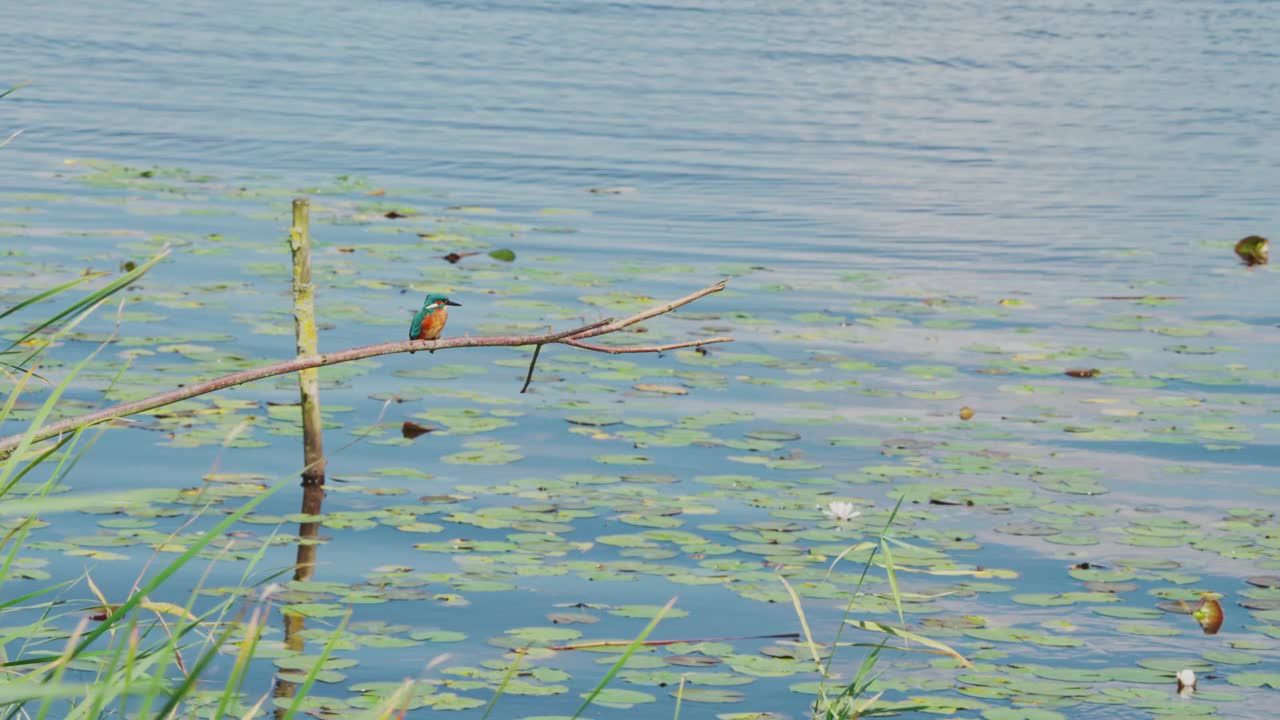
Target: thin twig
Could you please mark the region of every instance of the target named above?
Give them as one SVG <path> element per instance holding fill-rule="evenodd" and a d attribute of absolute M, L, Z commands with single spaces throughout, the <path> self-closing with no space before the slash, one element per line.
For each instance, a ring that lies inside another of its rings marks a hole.
<path fill-rule="evenodd" d="M 587 350 L 611 354 L 636 353 L 657 353 L 677 348 L 698 346 L 719 342 L 731 342 L 732 338 L 724 337 L 658 346 L 649 346 L 625 348 L 618 348 L 580 342 L 581 339 L 611 333 L 655 316 L 667 313 L 707 295 L 724 290 L 727 280 L 722 281 L 672 302 L 646 310 L 619 321 L 601 323 L 598 327 L 588 331 L 573 334 L 559 342 Z M 537 345 L 533 354 L 524 384 L 519 393 L 524 394 L 530 385 L 542 345 Z"/>
<path fill-rule="evenodd" d="M 571 330 L 556 332 L 545 336 L 544 344 L 547 342 L 555 342 L 570 337 L 575 337 L 587 331 L 596 329 L 608 325 L 613 322 L 613 318 L 607 318 Z"/>
<path fill-rule="evenodd" d="M 613 332 L 653 317 L 670 312 L 675 309 L 708 295 L 724 290 L 726 286 L 727 280 L 721 280 L 716 284 L 709 286 L 682 298 L 641 312 L 624 319 L 612 322 L 593 330 L 573 335 L 573 340 L 579 340 Z"/>
<path fill-rule="evenodd" d="M 531 382 L 538 357 L 543 346 L 541 343 L 535 346 L 525 380 L 520 392 L 521 394 L 525 394 Z M 565 339 L 566 343 L 571 344 L 575 341 Z"/>
<path fill-rule="evenodd" d="M 636 346 L 614 347 L 580 342 L 575 339 L 562 340 L 562 344 L 596 352 L 614 354 L 637 353 L 658 353 L 680 348 L 695 347 L 717 343 L 732 342 L 733 338 L 726 336 L 721 336 L 707 339 L 652 346 Z"/>
<path fill-rule="evenodd" d="M 544 343 L 540 343 L 535 346 L 525 380 L 519 394 L 525 394 L 531 383 L 533 375 L 539 355 Z M 553 340 L 560 342 L 568 342 L 564 339 L 566 338 L 580 334 L 580 328 L 562 333 L 557 333 Z M 587 326 L 587 329 L 594 329 L 605 326 L 611 323 L 613 319 L 606 319 Z"/>
<path fill-rule="evenodd" d="M 120 404 L 52 423 L 36 430 L 0 438 L 0 458 L 4 457 L 30 433 L 32 443 L 85 427 L 143 412 L 223 389 L 274 376 L 380 356 L 414 351 L 477 347 L 511 347 L 531 345 L 536 347 L 610 333 L 639 321 L 662 314 L 724 288 L 725 280 L 698 292 L 619 321 L 604 319 L 568 330 L 534 335 L 467 336 L 430 340 L 410 340 L 376 344 L 334 352 L 300 357 L 176 388 L 144 399 Z M 730 338 L 715 338 L 720 343 Z M 708 339 L 696 344 L 707 344 Z"/>

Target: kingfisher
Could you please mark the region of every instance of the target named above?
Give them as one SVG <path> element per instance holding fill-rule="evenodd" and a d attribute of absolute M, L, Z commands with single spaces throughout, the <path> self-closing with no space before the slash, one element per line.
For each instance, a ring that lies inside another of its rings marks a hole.
<path fill-rule="evenodd" d="M 422 309 L 418 311 L 412 320 L 409 332 L 409 339 L 433 340 L 439 338 L 445 326 L 448 316 L 447 306 L 460 306 L 460 304 L 449 300 L 445 295 L 437 293 L 430 293 L 425 299 Z"/>

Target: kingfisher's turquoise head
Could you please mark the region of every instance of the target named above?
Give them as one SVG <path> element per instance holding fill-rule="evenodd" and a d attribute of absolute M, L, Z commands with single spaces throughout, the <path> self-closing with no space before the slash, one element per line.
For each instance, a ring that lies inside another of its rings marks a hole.
<path fill-rule="evenodd" d="M 460 306 L 460 304 L 449 300 L 445 295 L 438 293 L 431 293 L 426 296 L 423 306 L 412 319 L 409 335 L 410 339 L 416 339 L 433 340 L 439 337 L 447 321 L 447 306 Z"/>
<path fill-rule="evenodd" d="M 446 295 L 439 293 L 430 293 L 425 297 L 422 309 L 428 313 L 444 305 L 451 306 L 460 306 L 459 304 L 448 299 Z"/>

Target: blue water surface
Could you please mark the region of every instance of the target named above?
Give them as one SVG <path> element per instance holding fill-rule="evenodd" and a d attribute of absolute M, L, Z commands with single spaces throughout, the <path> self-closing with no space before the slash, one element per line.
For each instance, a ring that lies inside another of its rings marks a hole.
<path fill-rule="evenodd" d="M 273 359 L 293 353 L 290 333 L 243 332 L 246 316 L 288 326 L 286 286 L 245 262 L 281 263 L 282 209 L 247 214 L 215 195 L 210 216 L 176 213 L 157 197 L 70 184 L 86 159 L 191 170 L 237 184 L 299 188 L 351 176 L 437 212 L 470 205 L 495 209 L 488 221 L 516 228 L 486 241 L 511 245 L 533 269 L 553 257 L 571 271 L 607 276 L 630 264 L 678 268 L 617 288 L 543 287 L 538 298 L 563 304 L 614 289 L 675 298 L 730 270 L 750 277 L 739 295 L 711 298 L 701 305 L 738 338 L 733 352 L 771 354 L 808 367 L 729 368 L 724 392 L 695 388 L 677 413 L 649 396 L 599 399 L 645 417 L 751 411 L 732 434 L 786 424 L 804 435 L 802 456 L 826 463 L 826 476 L 894 462 L 893 438 L 921 438 L 1031 464 L 1097 470 L 1110 496 L 1068 495 L 1008 512 L 1048 523 L 1087 505 L 1128 507 L 1115 523 L 1154 514 L 1209 526 L 1240 505 L 1274 514 L 1279 422 L 1274 271 L 1241 267 L 1230 248 L 1242 235 L 1277 235 L 1280 179 L 1280 7 L 1269 0 L 1087 3 L 698 0 L 638 3 L 583 0 L 288 2 L 134 0 L 104 3 L 0 3 L 0 88 L 31 82 L 0 101 L 0 139 L 22 130 L 0 153 L 0 248 L 61 271 L 82 264 L 100 269 L 143 255 L 136 238 L 106 229 L 262 240 L 253 254 L 196 255 L 181 247 L 146 280 L 151 290 L 189 291 L 203 306 L 125 333 L 228 332 L 243 357 Z M 444 482 L 480 487 L 531 477 L 634 471 L 590 464 L 598 453 L 649 452 L 648 471 L 678 478 L 656 495 L 686 495 L 693 478 L 745 472 L 788 481 L 797 475 L 726 461 L 722 446 L 639 450 L 564 432 L 565 401 L 548 381 L 530 398 L 516 395 L 524 368 L 504 366 L 499 379 L 458 379 L 456 387 L 518 398 L 521 463 L 498 470 L 435 463 L 471 439 L 441 435 L 407 448 L 364 444 L 334 452 L 331 508 L 374 508 L 380 501 L 340 491 L 381 467 L 424 466 Z M 707 637 L 794 630 L 790 607 L 644 579 L 613 585 L 571 576 L 522 579 L 520 594 L 476 592 L 468 610 L 396 605 L 364 607 L 362 618 L 468 628 L 474 642 L 451 649 L 459 663 L 480 664 L 501 654 L 482 641 L 511 627 L 540 624 L 557 603 L 658 604 L 677 593 L 691 617 L 670 634 Z M 270 446 L 229 451 L 159 447 L 156 433 L 111 430 L 69 484 L 193 487 L 211 470 L 289 477 L 301 459 L 294 439 L 255 435 Z M 954 552 L 966 564 L 1017 569 L 1017 592 L 1076 592 L 1065 567 L 1132 551 L 1156 558 L 1173 551 L 1106 547 L 1093 554 L 1002 531 L 1007 519 L 963 506 L 922 504 L 907 526 L 937 519 L 960 540 L 985 543 Z M 367 227 L 318 224 L 321 312 L 360 309 L 323 328 L 325 349 L 400 339 L 417 295 L 351 291 L 363 257 L 331 250 L 368 241 Z M 407 384 L 393 373 L 452 361 L 486 365 L 520 355 L 479 349 L 467 356 L 387 357 L 374 373 L 325 390 L 345 428 L 329 435 L 330 448 L 346 445 L 351 428 L 431 411 L 437 399 L 416 397 L 388 412 L 381 401 Z M 1015 607 L 1025 624 L 1052 623 L 1069 611 L 1095 644 L 1079 652 L 1018 647 L 1012 660 L 1111 666 L 1162 653 L 1195 656 L 1218 645 L 1120 638 L 1088 611 Z M 382 527 L 361 533 L 337 531 L 322 549 L 321 579 L 356 584 L 374 564 L 452 572 L 454 560 L 412 550 L 401 532 Z M 475 334 L 521 310 L 460 274 L 451 332 Z M 1241 593 L 1246 575 L 1276 571 L 1275 558 L 1201 556 L 1185 548 L 1204 587 Z M 812 393 L 754 380 L 800 380 L 856 357 L 881 367 L 860 383 Z M 511 699 L 510 717 L 573 712 L 581 685 L 605 670 L 591 660 L 571 659 L 577 682 L 570 697 Z M 886 513 L 910 479 L 858 478 L 837 492 Z M 430 660 L 417 647 L 368 660 L 351 678 L 397 680 Z M 809 697 L 767 679 L 741 708 L 802 716 Z M 764 501 L 745 490 L 697 524 L 772 521 Z M 968 326 L 929 325 L 910 314 L 934 297 L 974 306 Z M 1036 472 L 1001 469 L 937 481 L 968 486 L 1037 478 Z M 1163 436 L 1101 438 L 1075 432 L 1083 425 L 1168 429 Z M 638 529 L 604 517 L 564 536 L 576 542 Z M 289 378 L 233 396 L 286 403 L 297 396 Z M 404 288 L 421 275 L 414 259 L 369 279 Z M 830 638 L 843 606 L 812 600 L 818 634 Z M 6 303 L 36 285 L 27 266 L 0 283 Z M 1118 304 L 1149 294 L 1170 298 L 1126 310 L 1138 331 L 1118 329 Z M 587 634 L 629 638 L 640 626 L 611 617 Z M 1264 717 L 1264 689 L 1220 717 Z M 106 592 L 123 598 L 134 572 L 95 575 Z M 507 531 L 451 527 L 443 536 L 501 540 Z M 93 518 L 47 530 L 56 539 L 91 533 Z M 945 614 L 991 611 L 958 598 L 939 603 Z M 279 495 L 262 510 L 282 516 L 296 509 L 296 497 Z M 523 503 L 519 495 L 474 498 L 468 508 Z M 612 381 L 551 364 L 556 380 Z M 95 202 L 72 206 L 38 198 L 77 191 Z M 902 326 L 857 325 L 909 307 Z M 1061 369 L 1102 367 L 1098 380 L 1064 378 Z M 99 402 L 100 383 L 73 387 L 77 400 Z M 952 420 L 962 403 L 979 409 L 973 426 Z M 68 361 L 92 351 L 88 342 L 58 349 Z M 1033 373 L 1051 353 L 1064 353 L 1051 375 Z M 921 578 L 915 590 L 950 590 L 949 581 Z M 670 358 L 636 360 L 653 373 L 672 367 Z M 1127 601 L 1151 606 L 1154 580 Z M 1232 606 L 1235 640 L 1252 620 Z M 726 708 L 703 704 L 683 713 L 709 718 Z M 907 463 L 943 473 L 928 452 Z M 833 415 L 841 422 L 807 427 L 805 417 Z M 1152 717 L 1126 706 L 1105 717 Z M 815 329 L 812 312 L 837 318 Z"/>

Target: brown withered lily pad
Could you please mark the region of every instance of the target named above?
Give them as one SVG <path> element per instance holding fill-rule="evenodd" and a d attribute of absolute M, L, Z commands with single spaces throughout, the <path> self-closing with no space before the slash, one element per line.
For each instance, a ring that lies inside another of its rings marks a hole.
<path fill-rule="evenodd" d="M 404 421 L 401 430 L 403 438 L 412 439 L 436 431 L 438 428 L 424 426 L 411 421 Z"/>
<path fill-rule="evenodd" d="M 1269 241 L 1265 238 L 1254 234 L 1241 239 L 1234 245 L 1234 250 L 1238 257 L 1248 266 L 1267 264 L 1269 259 Z"/>
<path fill-rule="evenodd" d="M 452 252 L 446 255 L 440 257 L 451 264 L 456 264 L 463 258 L 479 254 L 479 251 L 471 251 L 462 253 Z"/>
<path fill-rule="evenodd" d="M 1064 372 L 1066 376 L 1077 378 L 1093 378 L 1100 374 L 1099 369 L 1069 369 Z"/>
<path fill-rule="evenodd" d="M 1224 615 L 1221 605 L 1216 599 L 1209 597 L 1201 598 L 1199 605 L 1193 610 L 1192 615 L 1201 626 L 1205 634 L 1212 635 L 1218 632 L 1224 620 Z"/>

